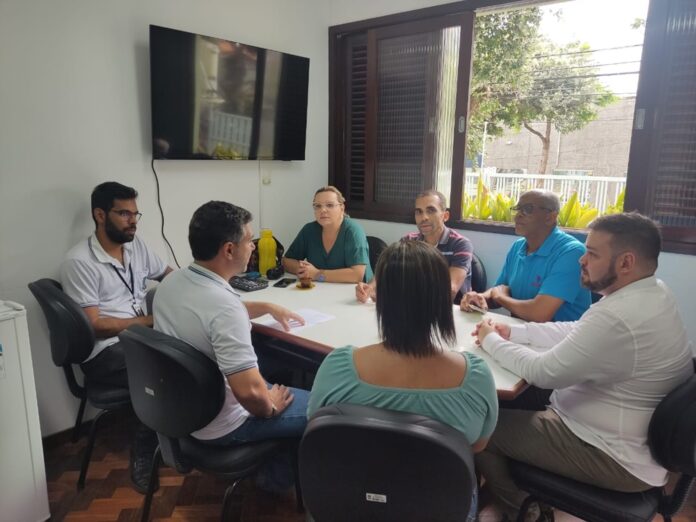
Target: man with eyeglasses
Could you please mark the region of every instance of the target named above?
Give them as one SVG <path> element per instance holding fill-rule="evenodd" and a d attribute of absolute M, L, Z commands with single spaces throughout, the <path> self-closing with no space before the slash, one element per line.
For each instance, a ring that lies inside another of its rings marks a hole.
<path fill-rule="evenodd" d="M 585 247 L 581 242 L 559 229 L 557 223 L 560 206 L 559 198 L 550 191 L 530 190 L 521 195 L 514 211 L 515 232 L 523 237 L 515 242 L 508 253 L 502 270 L 494 286 L 482 293 L 467 292 L 460 303 L 462 311 L 471 311 L 472 305 L 484 310 L 495 307 L 504 307 L 514 316 L 531 322 L 564 321 L 576 321 L 591 305 L 590 291 L 581 287 L 579 258 L 585 253 Z"/>
<path fill-rule="evenodd" d="M 117 334 L 133 324 L 153 325 L 151 311 L 145 310 L 146 280 L 162 280 L 172 269 L 140 239 L 136 237 L 137 223 L 142 215 L 137 209 L 137 190 L 115 182 L 106 182 L 96 186 L 91 195 L 91 209 L 96 228 L 91 236 L 81 241 L 67 253 L 60 270 L 60 276 L 64 291 L 82 308 L 93 326 L 97 340 L 91 353 L 81 366 L 87 382 L 102 383 L 128 388 L 125 359 Z M 151 458 L 156 446 L 156 435 L 142 425 L 137 430 L 131 453 L 131 476 L 135 489 L 143 493 L 147 490 Z"/>
<path fill-rule="evenodd" d="M 652 457 L 648 441 L 648 428 L 655 409 L 666 394 L 693 375 L 691 346 L 673 294 L 655 275 L 662 243 L 658 224 L 636 212 L 603 216 L 590 223 L 586 241 L 586 253 L 580 259 L 582 285 L 604 296 L 578 320 L 559 323 L 508 325 L 484 319 L 473 332 L 480 346 L 499 364 L 534 385 L 555 389 L 548 406 L 536 411 L 501 409 L 496 428 L 485 450 L 476 455 L 476 469 L 485 479 L 485 487 L 500 508 L 513 518 L 528 494 L 518 489 L 510 475 L 508 459 L 523 462 L 593 486 L 623 492 L 638 492 L 666 485 L 669 473 Z"/>

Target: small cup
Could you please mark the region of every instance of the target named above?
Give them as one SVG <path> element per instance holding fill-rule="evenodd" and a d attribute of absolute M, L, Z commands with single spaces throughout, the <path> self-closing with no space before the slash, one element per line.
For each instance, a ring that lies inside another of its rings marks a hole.
<path fill-rule="evenodd" d="M 299 280 L 301 288 L 311 288 L 312 286 L 312 280 L 309 276 L 304 278 L 300 278 Z"/>

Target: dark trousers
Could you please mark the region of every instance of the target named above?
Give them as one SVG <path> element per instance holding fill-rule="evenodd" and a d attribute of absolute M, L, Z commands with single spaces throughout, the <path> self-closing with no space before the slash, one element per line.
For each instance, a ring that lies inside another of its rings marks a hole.
<path fill-rule="evenodd" d="M 128 383 L 125 359 L 122 343 L 118 342 L 101 351 L 97 356 L 81 365 L 87 383 L 100 383 L 128 389 Z"/>
<path fill-rule="evenodd" d="M 532 411 L 544 411 L 550 402 L 550 396 L 553 390 L 540 388 L 530 385 L 527 389 L 516 398 L 511 400 L 503 400 L 499 401 L 499 408 Z"/>
<path fill-rule="evenodd" d="M 92 359 L 80 365 L 85 377 L 85 381 L 87 385 L 100 383 L 128 389 L 128 384 L 125 357 L 121 343 L 115 343 L 102 351 Z M 134 436 L 133 449 L 133 454 L 153 454 L 157 444 L 156 434 L 140 422 Z"/>

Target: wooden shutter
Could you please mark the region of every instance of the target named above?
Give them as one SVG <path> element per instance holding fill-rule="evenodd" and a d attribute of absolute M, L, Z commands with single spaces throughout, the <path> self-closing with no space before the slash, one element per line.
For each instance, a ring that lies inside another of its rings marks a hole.
<path fill-rule="evenodd" d="M 353 203 L 363 202 L 365 197 L 365 146 L 367 99 L 367 40 L 364 33 L 348 37 L 346 46 L 348 67 L 346 84 L 347 88 L 346 98 L 347 104 L 347 121 L 348 139 L 346 144 L 348 191 L 348 199 Z"/>
<path fill-rule="evenodd" d="M 363 29 L 346 34 L 332 41 L 331 55 L 340 57 L 340 78 L 331 77 L 330 122 L 330 154 L 331 178 L 347 195 L 347 207 L 355 217 L 411 222 L 413 218 L 413 201 L 416 194 L 424 189 L 435 188 L 440 173 L 450 171 L 463 172 L 463 152 L 456 156 L 451 152 L 457 147 L 463 148 L 464 139 L 455 139 L 455 123 L 462 114 L 457 114 L 459 90 L 467 91 L 467 84 L 458 84 L 459 63 L 470 64 L 470 59 L 459 59 L 460 34 L 472 32 L 473 12 Z"/>
<path fill-rule="evenodd" d="M 672 251 L 696 253 L 696 3 L 692 0 L 652 0 L 648 15 L 641 76 L 637 99 L 629 171 L 626 209 L 636 208 L 662 223 L 665 246 Z"/>

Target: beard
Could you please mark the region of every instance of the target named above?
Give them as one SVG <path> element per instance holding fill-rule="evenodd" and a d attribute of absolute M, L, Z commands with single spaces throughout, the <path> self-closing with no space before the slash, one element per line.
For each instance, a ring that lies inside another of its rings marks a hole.
<path fill-rule="evenodd" d="M 586 279 L 582 278 L 582 285 L 587 289 L 595 293 L 603 290 L 615 283 L 617 279 L 617 274 L 614 265 L 614 260 L 613 258 L 608 271 L 599 279 L 594 281 L 589 279 L 589 274 Z"/>
<path fill-rule="evenodd" d="M 132 242 L 134 238 L 135 234 L 136 226 L 130 227 L 123 230 L 118 229 L 111 220 L 107 218 L 105 222 L 105 232 L 108 238 L 115 243 L 122 244 Z"/>

